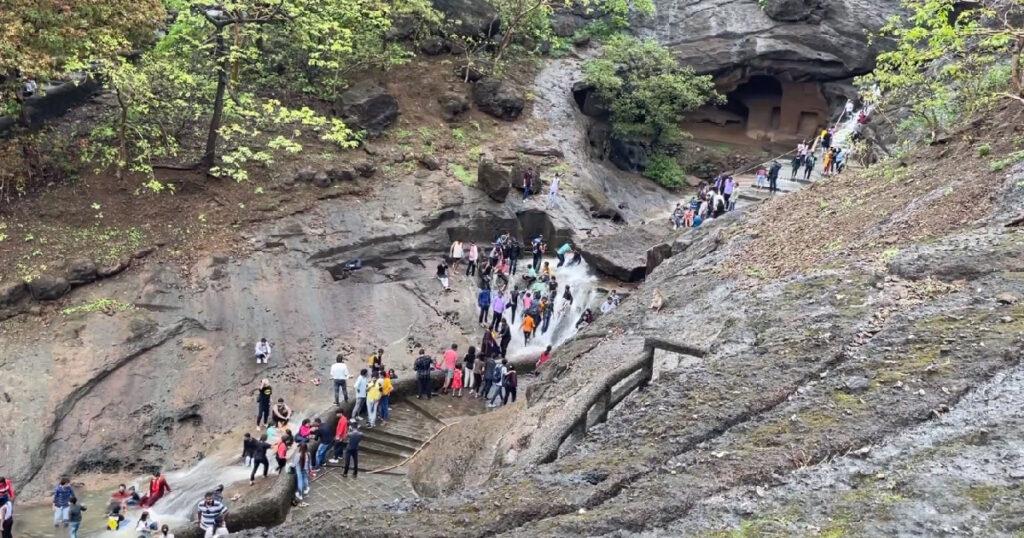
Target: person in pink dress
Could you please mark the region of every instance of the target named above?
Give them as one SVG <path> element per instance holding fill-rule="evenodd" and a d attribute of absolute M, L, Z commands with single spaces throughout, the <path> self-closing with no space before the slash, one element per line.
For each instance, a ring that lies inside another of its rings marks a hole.
<path fill-rule="evenodd" d="M 462 397 L 463 379 L 463 371 L 462 364 L 458 363 L 454 371 L 451 386 L 452 394 L 453 396 Z"/>

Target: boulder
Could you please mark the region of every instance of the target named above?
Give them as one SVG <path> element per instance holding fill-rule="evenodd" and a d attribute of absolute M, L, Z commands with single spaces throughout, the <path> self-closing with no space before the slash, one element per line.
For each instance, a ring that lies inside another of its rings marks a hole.
<path fill-rule="evenodd" d="M 633 30 L 666 45 L 681 64 L 691 67 L 698 73 L 715 73 L 721 80 L 737 74 L 740 82 L 753 72 L 784 73 L 791 80 L 839 80 L 870 71 L 879 52 L 888 46 L 885 39 L 870 40 L 866 38 L 884 25 L 888 17 L 901 11 L 900 0 L 867 0 L 857 3 L 834 1 L 828 3 L 827 9 L 818 9 L 824 0 L 766 0 L 762 3 L 753 1 L 709 0 L 698 2 L 677 2 L 673 0 L 654 0 L 656 17 L 638 21 Z"/>
<path fill-rule="evenodd" d="M 329 175 L 325 171 L 321 171 L 316 173 L 312 183 L 316 186 L 322 188 L 326 188 L 331 186 L 332 182 Z"/>
<path fill-rule="evenodd" d="M 563 158 L 564 154 L 562 150 L 556 146 L 542 144 L 535 142 L 525 142 L 516 146 L 516 151 L 527 155 Z"/>
<path fill-rule="evenodd" d="M 464 54 L 468 51 L 466 43 L 462 40 L 457 38 L 448 40 L 446 44 L 449 52 L 453 55 L 459 56 Z"/>
<path fill-rule="evenodd" d="M 853 394 L 862 393 L 866 391 L 870 388 L 870 382 L 868 378 L 861 376 L 849 376 L 844 381 L 844 388 L 846 392 Z"/>
<path fill-rule="evenodd" d="M 489 158 L 483 158 L 479 161 L 477 173 L 477 186 L 486 193 L 494 200 L 498 202 L 504 202 L 510 190 L 514 180 L 514 171 L 512 167 L 500 164 Z"/>
<path fill-rule="evenodd" d="M 554 35 L 560 37 L 570 37 L 574 35 L 578 29 L 582 28 L 586 21 L 583 17 L 572 13 L 559 12 L 551 15 L 551 28 Z"/>
<path fill-rule="evenodd" d="M 100 278 L 108 278 L 118 274 L 128 268 L 130 264 L 130 258 L 124 258 L 126 259 L 119 260 L 110 264 L 98 267 L 97 272 L 97 276 Z"/>
<path fill-rule="evenodd" d="M 1006 305 L 1013 305 L 1020 301 L 1020 297 L 1010 292 L 1004 292 L 996 296 L 996 301 L 1001 304 Z"/>
<path fill-rule="evenodd" d="M 79 285 L 94 282 L 97 278 L 97 269 L 96 265 L 92 260 L 85 258 L 79 258 L 68 263 L 66 270 L 66 278 L 69 284 L 74 285 Z"/>
<path fill-rule="evenodd" d="M 401 41 L 412 38 L 416 33 L 420 25 L 420 21 L 417 17 L 410 15 L 400 15 L 393 18 L 390 26 L 385 35 L 386 39 L 392 41 Z"/>
<path fill-rule="evenodd" d="M 311 167 L 306 166 L 299 170 L 296 174 L 295 179 L 297 182 L 301 182 L 308 183 L 312 182 L 317 172 Z"/>
<path fill-rule="evenodd" d="M 647 251 L 646 274 L 650 274 L 654 269 L 667 259 L 672 256 L 672 246 L 667 243 L 661 243 L 652 247 Z"/>
<path fill-rule="evenodd" d="M 339 182 L 352 181 L 355 177 L 355 173 L 352 169 L 345 167 L 331 167 L 326 170 L 327 177 L 333 182 Z"/>
<path fill-rule="evenodd" d="M 672 230 L 669 226 L 650 227 L 627 227 L 618 232 L 584 240 L 581 245 L 581 250 L 586 261 L 602 273 L 626 282 L 635 282 L 643 279 L 648 271 L 648 251 L 655 250 L 654 257 L 668 258 L 672 249 L 665 244 Z"/>
<path fill-rule="evenodd" d="M 27 284 L 32 297 L 37 300 L 46 301 L 58 299 L 67 293 L 71 289 L 71 285 L 66 278 L 53 275 L 48 275 L 44 274 L 37 277 Z"/>
<path fill-rule="evenodd" d="M 454 93 L 447 93 L 438 98 L 438 102 L 441 108 L 442 114 L 445 120 L 450 122 L 460 120 L 469 109 L 469 102 L 464 96 Z"/>
<path fill-rule="evenodd" d="M 372 162 L 365 160 L 356 163 L 354 167 L 355 171 L 361 176 L 365 178 L 372 177 L 376 172 L 376 166 Z"/>
<path fill-rule="evenodd" d="M 819 0 L 763 0 L 763 10 L 769 17 L 777 21 L 788 22 L 792 22 L 803 21 L 809 19 L 813 13 L 824 8 Z"/>
<path fill-rule="evenodd" d="M 440 170 L 441 166 L 439 159 L 435 156 L 427 154 L 423 154 L 418 156 L 417 160 L 419 163 L 421 165 L 428 170 L 433 171 Z"/>
<path fill-rule="evenodd" d="M 365 81 L 354 85 L 343 93 L 339 100 L 339 108 L 340 114 L 348 122 L 359 129 L 365 130 L 371 136 L 378 136 L 387 128 L 394 123 L 400 113 L 397 99 L 391 95 L 381 86 L 371 81 Z"/>
<path fill-rule="evenodd" d="M 461 81 L 474 83 L 480 81 L 486 76 L 486 67 L 477 65 L 465 64 L 455 69 L 455 74 Z"/>
<path fill-rule="evenodd" d="M 650 157 L 650 149 L 644 142 L 624 140 L 613 136 L 609 140 L 609 153 L 608 158 L 618 168 L 625 171 L 642 171 L 647 167 Z"/>
<path fill-rule="evenodd" d="M 449 29 L 451 33 L 468 37 L 490 37 L 496 35 L 500 29 L 500 20 L 498 11 L 491 4 L 484 0 L 432 0 L 433 7 L 444 15 L 444 19 L 450 23 Z"/>
<path fill-rule="evenodd" d="M 4 307 L 13 306 L 21 301 L 29 295 L 29 290 L 25 283 L 21 281 L 17 281 L 0 285 L 0 308 Z"/>
<path fill-rule="evenodd" d="M 438 36 L 432 36 L 424 40 L 420 45 L 420 49 L 423 54 L 430 56 L 436 56 L 448 52 L 448 42 L 444 39 Z"/>
<path fill-rule="evenodd" d="M 473 90 L 473 101 L 481 111 L 503 120 L 512 121 L 519 117 L 525 105 L 525 100 L 521 92 L 510 83 L 497 78 L 487 78 L 475 83 Z"/>

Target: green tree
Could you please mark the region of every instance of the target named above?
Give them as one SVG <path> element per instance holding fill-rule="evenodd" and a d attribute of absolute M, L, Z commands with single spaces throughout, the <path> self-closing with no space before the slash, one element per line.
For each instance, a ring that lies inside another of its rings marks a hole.
<path fill-rule="evenodd" d="M 962 117 L 1005 97 L 1024 103 L 1024 76 L 1021 65 L 1021 56 L 1024 49 L 1024 30 L 1020 26 L 1024 12 L 1020 0 L 1005 2 L 989 0 L 966 4 L 948 0 L 904 0 L 904 15 L 893 16 L 879 33 L 882 37 L 892 40 L 894 47 L 878 56 L 876 70 L 858 80 L 867 98 L 886 109 L 905 111 L 909 119 L 903 126 L 909 128 L 922 127 L 934 137 Z"/>
<path fill-rule="evenodd" d="M 678 140 L 681 134 L 679 127 L 683 114 L 712 101 L 719 101 L 723 98 L 715 91 L 712 78 L 706 75 L 696 75 L 690 68 L 680 66 L 669 50 L 652 40 L 642 40 L 618 34 L 607 41 L 600 57 L 586 62 L 583 69 L 585 81 L 594 86 L 598 95 L 608 106 L 611 112 L 611 125 L 614 132 L 624 138 L 649 140 L 653 146 Z"/>

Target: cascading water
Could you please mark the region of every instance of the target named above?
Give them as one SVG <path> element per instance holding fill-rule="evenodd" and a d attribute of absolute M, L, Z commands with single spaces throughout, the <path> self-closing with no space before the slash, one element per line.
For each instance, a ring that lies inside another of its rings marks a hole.
<path fill-rule="evenodd" d="M 591 308 L 595 313 L 602 297 L 599 297 L 599 279 L 590 270 L 584 261 L 575 265 L 556 268 L 554 273 L 559 285 L 558 298 L 555 304 L 555 309 L 546 332 L 537 331 L 528 344 L 524 346 L 524 339 L 520 327 L 523 315 L 521 305 L 517 311 L 517 318 L 512 326 L 513 337 L 508 354 L 510 358 L 519 358 L 527 356 L 539 357 L 540 353 L 548 346 L 557 347 L 573 337 L 577 331 L 576 325 L 586 308 Z M 566 284 L 570 287 L 574 299 L 571 306 L 562 298 Z M 550 259 L 551 267 L 557 266 L 557 259 Z"/>

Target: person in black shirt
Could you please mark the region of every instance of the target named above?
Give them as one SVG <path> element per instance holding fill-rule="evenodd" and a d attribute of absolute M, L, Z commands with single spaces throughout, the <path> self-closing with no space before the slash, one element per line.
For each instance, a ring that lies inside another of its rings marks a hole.
<path fill-rule="evenodd" d="M 508 347 L 512 338 L 511 331 L 507 321 L 503 319 L 500 326 L 500 354 L 502 358 L 506 357 Z"/>
<path fill-rule="evenodd" d="M 243 449 L 242 458 L 245 463 L 245 466 L 248 467 L 252 465 L 254 453 L 256 445 L 256 440 L 252 438 L 249 433 L 245 433 L 243 440 Z"/>
<path fill-rule="evenodd" d="M 358 459 L 359 445 L 363 437 L 363 433 L 359 430 L 358 421 L 354 421 L 350 427 L 347 447 L 345 453 L 345 458 L 343 476 L 347 476 L 351 461 L 354 479 L 358 476 Z"/>
<path fill-rule="evenodd" d="M 433 365 L 433 360 L 425 354 L 422 348 L 418 350 L 419 355 L 414 362 L 414 367 L 417 377 L 418 392 L 417 399 L 421 399 L 425 395 L 429 400 L 432 396 L 432 391 L 430 375 Z"/>
<path fill-rule="evenodd" d="M 257 427 L 264 425 L 269 426 L 271 396 L 273 392 L 268 379 L 263 379 L 260 388 L 257 389 L 257 396 L 258 412 L 256 422 Z"/>
<path fill-rule="evenodd" d="M 509 260 L 510 274 L 515 276 L 517 269 L 517 263 L 522 254 L 522 248 L 518 240 L 512 238 L 509 248 Z"/>
<path fill-rule="evenodd" d="M 263 464 L 263 476 L 266 478 L 268 474 L 269 466 L 269 461 L 267 455 L 267 451 L 272 447 L 267 441 L 267 434 L 262 434 L 258 440 L 254 442 L 253 463 L 253 467 L 250 478 L 250 485 L 254 484 L 255 477 L 260 465 Z"/>

